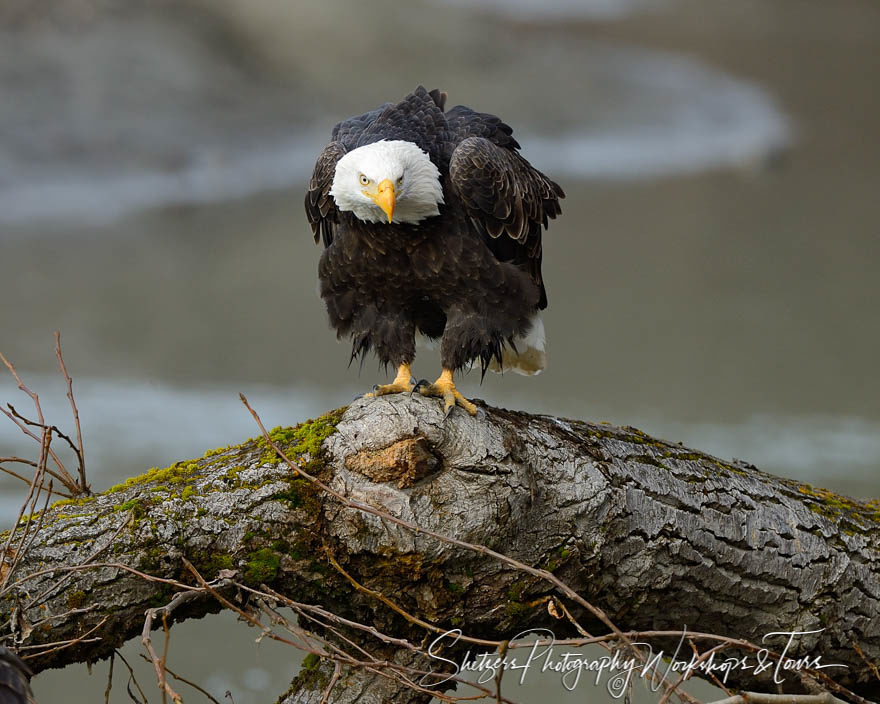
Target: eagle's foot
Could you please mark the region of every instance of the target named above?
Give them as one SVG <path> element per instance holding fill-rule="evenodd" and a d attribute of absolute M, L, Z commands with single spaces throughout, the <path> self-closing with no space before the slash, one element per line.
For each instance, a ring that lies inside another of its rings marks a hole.
<path fill-rule="evenodd" d="M 418 382 L 412 392 L 418 391 L 422 396 L 437 397 L 444 399 L 445 415 L 447 418 L 456 405 L 460 406 L 472 416 L 476 416 L 477 410 L 475 405 L 461 395 L 455 386 L 453 379 L 453 372 L 448 369 L 444 369 L 440 377 L 432 384 L 424 380 Z"/>
<path fill-rule="evenodd" d="M 414 380 L 411 378 L 404 382 L 395 381 L 389 384 L 379 385 L 374 385 L 374 386 L 371 392 L 366 394 L 365 397 L 376 397 L 389 394 L 400 393 L 408 393 L 412 391 L 414 387 Z"/>
<path fill-rule="evenodd" d="M 401 364 L 396 377 L 392 383 L 383 385 L 374 385 L 372 392 L 366 394 L 365 397 L 376 397 L 389 394 L 400 393 L 408 393 L 412 391 L 414 387 L 414 379 L 412 378 L 409 364 Z"/>

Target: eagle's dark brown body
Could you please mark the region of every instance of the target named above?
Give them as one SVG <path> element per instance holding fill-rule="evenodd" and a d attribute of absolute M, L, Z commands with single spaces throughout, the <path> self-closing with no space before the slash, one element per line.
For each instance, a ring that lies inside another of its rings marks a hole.
<path fill-rule="evenodd" d="M 317 240 L 322 236 L 325 247 L 319 266 L 320 293 L 338 335 L 352 337 L 352 358 L 373 349 L 383 364 L 411 364 L 415 355 L 415 332 L 440 340 L 441 361 L 445 369 L 461 369 L 479 358 L 484 369 L 494 357 L 500 362 L 502 346 L 525 334 L 538 310 L 547 304 L 541 273 L 541 229 L 560 212 L 561 188 L 521 158 L 510 128 L 496 117 L 458 106 L 444 113 L 445 94 L 420 88 L 396 105 L 390 104 L 335 126 L 332 140 L 319 159 L 306 198 L 306 209 Z M 329 192 L 336 161 L 346 152 L 382 139 L 411 141 L 427 153 L 440 172 L 444 198 L 439 214 L 416 224 L 364 223 L 350 212 L 339 212 Z"/>
<path fill-rule="evenodd" d="M 509 262 L 499 261 L 473 230 L 454 216 L 454 204 L 448 203 L 444 213 L 417 226 L 372 224 L 342 229 L 331 247 L 326 249 L 319 264 L 320 293 L 326 304 L 331 322 L 340 336 L 351 335 L 353 342 L 352 356 L 374 349 L 382 364 L 411 363 L 415 356 L 415 332 L 442 339 L 440 349 L 442 366 L 456 370 L 479 358 L 485 367 L 505 342 L 526 333 L 540 301 L 541 289 L 526 271 Z"/>

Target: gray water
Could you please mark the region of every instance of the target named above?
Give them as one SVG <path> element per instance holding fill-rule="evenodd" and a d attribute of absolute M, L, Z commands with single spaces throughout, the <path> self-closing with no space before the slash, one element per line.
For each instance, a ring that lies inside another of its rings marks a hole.
<path fill-rule="evenodd" d="M 458 2 L 392 3 L 194 1 L 174 7 L 94 3 L 5 6 L 0 12 L 0 348 L 43 399 L 48 418 L 70 430 L 64 388 L 55 371 L 52 331 L 60 328 L 79 403 L 92 486 L 99 490 L 152 466 L 161 466 L 257 434 L 237 395 L 244 391 L 269 425 L 292 424 L 343 404 L 385 378 L 373 362 L 348 369 L 348 346 L 335 341 L 315 293 L 316 248 L 302 214 L 302 191 L 314 157 L 335 120 L 403 95 L 419 82 L 449 90 L 450 101 L 497 113 L 513 125 L 528 158 L 562 183 L 569 195 L 545 239 L 550 366 L 540 377 L 465 375 L 461 390 L 499 406 L 623 424 L 724 457 L 740 457 L 774 473 L 864 498 L 880 496 L 880 397 L 877 257 L 880 97 L 876 90 L 880 10 L 870 1 L 815 2 L 607 1 L 556 4 L 483 2 L 472 9 Z M 175 626 L 170 665 L 222 695 L 228 687 L 238 704 L 267 700 L 285 689 L 299 657 L 225 618 Z M 83 666 L 41 674 L 34 684 L 41 701 L 93 702 L 103 696 L 106 662 L 90 678 Z M 596 691 L 583 685 L 569 696 L 551 679 L 520 699 L 570 701 Z M 0 476 L 0 515 L 8 524 L 21 498 L 21 487 Z M 0 455 L 29 451 L 19 430 L 0 422 Z M 436 353 L 420 353 L 415 374 L 431 378 L 440 367 Z M 0 377 L 0 401 L 29 406 L 7 377 Z M 121 679 L 111 701 L 127 701 Z M 138 677 L 154 697 L 148 668 Z"/>

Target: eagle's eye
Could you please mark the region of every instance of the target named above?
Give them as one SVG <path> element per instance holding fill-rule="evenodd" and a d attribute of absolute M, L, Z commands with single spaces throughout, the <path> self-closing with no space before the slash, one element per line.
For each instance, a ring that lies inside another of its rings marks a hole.
<path fill-rule="evenodd" d="M 365 186 L 370 184 L 370 179 L 368 178 L 363 174 L 361 174 L 359 178 L 361 184 Z"/>

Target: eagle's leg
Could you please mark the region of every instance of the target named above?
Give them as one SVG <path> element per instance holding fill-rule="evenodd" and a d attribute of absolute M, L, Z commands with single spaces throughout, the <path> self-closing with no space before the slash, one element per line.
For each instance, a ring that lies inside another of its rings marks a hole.
<path fill-rule="evenodd" d="M 418 390 L 418 392 L 425 396 L 441 397 L 444 401 L 445 409 L 445 414 L 447 417 L 455 405 L 459 405 L 471 415 L 474 416 L 477 412 L 476 406 L 461 395 L 456 388 L 453 379 L 453 369 L 444 368 L 439 378 L 432 385 L 421 380 L 412 391 Z"/>
<path fill-rule="evenodd" d="M 383 385 L 375 385 L 372 392 L 365 395 L 365 397 L 381 396 L 387 394 L 412 392 L 414 386 L 409 363 L 401 363 L 398 369 L 397 375 L 392 383 Z"/>

